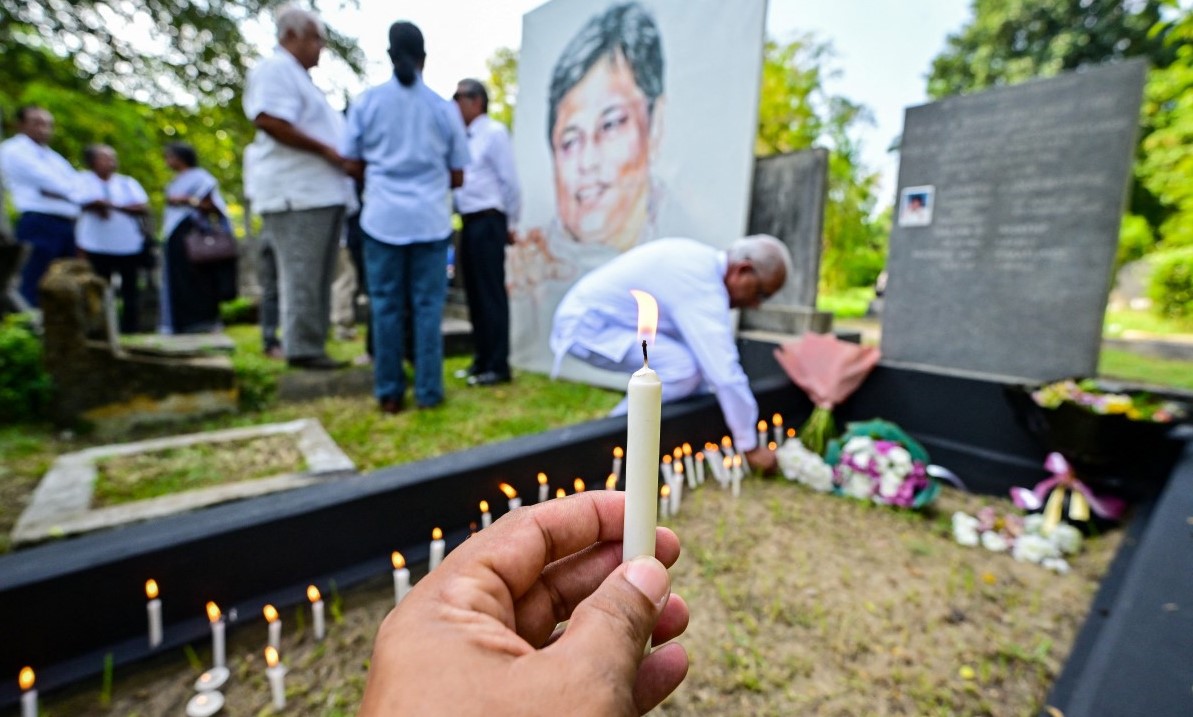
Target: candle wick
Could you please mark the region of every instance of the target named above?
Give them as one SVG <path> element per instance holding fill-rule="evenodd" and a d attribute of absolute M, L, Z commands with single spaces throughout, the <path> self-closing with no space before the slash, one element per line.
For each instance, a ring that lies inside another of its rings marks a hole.
<path fill-rule="evenodd" d="M 647 346 L 647 340 L 644 339 L 642 342 L 642 349 L 644 360 L 644 366 L 648 367 L 649 366 Z"/>

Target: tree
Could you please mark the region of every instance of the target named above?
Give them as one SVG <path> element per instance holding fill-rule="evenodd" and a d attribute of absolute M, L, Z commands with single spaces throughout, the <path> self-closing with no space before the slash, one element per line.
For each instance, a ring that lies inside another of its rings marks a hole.
<path fill-rule="evenodd" d="M 517 51 L 509 48 L 498 48 L 486 62 L 486 66 L 489 72 L 488 89 L 490 102 L 489 115 L 511 128 L 513 127 L 514 112 L 517 96 L 517 71 L 518 55 Z"/>
<path fill-rule="evenodd" d="M 23 49 L 43 50 L 70 60 L 95 91 L 110 89 L 140 101 L 169 105 L 186 96 L 207 98 L 227 103 L 239 94 L 247 68 L 255 53 L 240 29 L 249 21 L 284 4 L 285 0 L 256 0 L 189 2 L 169 0 L 0 0 L 0 46 L 5 47 L 6 63 L 11 52 Z M 329 28 L 329 47 L 360 74 L 364 57 L 355 42 Z"/>

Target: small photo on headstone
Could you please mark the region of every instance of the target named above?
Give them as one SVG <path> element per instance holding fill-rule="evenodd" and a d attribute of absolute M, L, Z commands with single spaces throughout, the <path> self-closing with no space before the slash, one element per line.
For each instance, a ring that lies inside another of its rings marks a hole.
<path fill-rule="evenodd" d="M 927 226 L 931 224 L 934 205 L 934 186 L 905 187 L 900 194 L 898 226 L 903 227 L 910 227 Z"/>

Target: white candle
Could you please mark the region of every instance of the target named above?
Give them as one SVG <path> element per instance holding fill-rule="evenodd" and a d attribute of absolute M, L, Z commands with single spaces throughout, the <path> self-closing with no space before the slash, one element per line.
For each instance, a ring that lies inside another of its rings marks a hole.
<path fill-rule="evenodd" d="M 697 452 L 695 455 L 695 473 L 697 485 L 702 485 L 705 481 L 705 458 L 703 452 Z"/>
<path fill-rule="evenodd" d="M 740 488 L 743 477 L 742 465 L 744 461 L 742 454 L 738 454 L 733 457 L 732 480 L 732 494 L 735 499 L 740 496 Z"/>
<path fill-rule="evenodd" d="M 220 610 L 215 603 L 209 601 L 206 605 L 207 614 L 211 624 L 213 648 L 213 667 L 222 668 L 226 667 L 225 644 L 225 624 L 222 619 Z"/>
<path fill-rule="evenodd" d="M 399 604 L 410 590 L 410 572 L 405 566 L 405 559 L 400 552 L 394 551 L 391 556 L 391 561 L 394 567 L 393 576 L 395 595 L 395 604 Z"/>
<path fill-rule="evenodd" d="M 766 420 L 759 420 L 757 424 L 757 444 L 760 448 L 767 444 L 767 438 L 768 430 Z"/>
<path fill-rule="evenodd" d="M 672 459 L 670 455 L 664 455 L 661 460 L 659 469 L 662 481 L 669 483 L 673 474 L 672 465 Z"/>
<path fill-rule="evenodd" d="M 489 506 L 488 501 L 482 500 L 479 505 L 481 513 L 481 528 L 484 529 L 489 527 L 492 522 L 492 517 L 489 511 Z"/>
<path fill-rule="evenodd" d="M 672 487 L 670 499 L 670 514 L 673 518 L 678 515 L 681 506 L 684 482 L 682 472 L 673 477 L 671 487 Z M 678 467 L 683 464 L 677 464 Z"/>
<path fill-rule="evenodd" d="M 273 707 L 277 710 L 283 709 L 286 704 L 284 681 L 286 669 L 280 662 L 277 650 L 272 647 L 267 647 L 265 651 L 267 666 L 266 674 L 270 685 Z"/>
<path fill-rule="evenodd" d="M 263 614 L 267 622 L 268 628 L 268 645 L 276 649 L 280 648 L 282 622 L 279 617 L 279 613 L 273 605 L 268 604 L 263 607 Z"/>
<path fill-rule="evenodd" d="M 538 502 L 541 503 L 546 502 L 549 498 L 549 492 L 548 479 L 545 473 L 540 472 L 537 476 L 539 486 L 538 491 Z"/>
<path fill-rule="evenodd" d="M 772 422 L 774 438 L 774 442 L 779 446 L 783 445 L 785 437 L 783 426 L 783 419 L 781 415 L 776 412 L 772 417 Z"/>
<path fill-rule="evenodd" d="M 670 486 L 665 484 L 661 487 L 660 492 L 658 515 L 660 519 L 666 519 L 670 517 L 671 494 L 671 490 Z"/>
<path fill-rule="evenodd" d="M 620 446 L 613 448 L 613 457 L 611 473 L 619 478 L 620 478 L 623 464 L 624 452 L 622 448 Z"/>
<path fill-rule="evenodd" d="M 324 640 L 325 635 L 324 604 L 320 592 L 314 584 L 307 587 L 307 598 L 311 602 L 313 629 L 314 638 L 318 641 Z"/>
<path fill-rule="evenodd" d="M 508 500 L 508 509 L 512 511 L 522 506 L 522 502 L 515 489 L 507 483 L 499 483 L 499 488 L 506 496 Z"/>
<path fill-rule="evenodd" d="M 734 477 L 733 465 L 734 467 L 734 459 L 727 455 L 722 458 L 722 467 L 721 484 L 722 488 L 728 488 L 733 481 Z"/>
<path fill-rule="evenodd" d="M 625 510 L 623 538 L 623 560 L 627 561 L 640 556 L 654 556 L 657 519 L 658 474 L 656 461 L 659 454 L 660 441 L 662 385 L 657 373 L 648 367 L 647 340 L 643 341 L 644 366 L 632 375 L 627 388 L 627 420 Z M 658 319 L 658 308 L 654 298 L 645 292 L 633 291 L 639 310 L 639 334 L 653 338 Z"/>
<path fill-rule="evenodd" d="M 442 562 L 445 552 L 445 542 L 442 536 L 441 528 L 435 527 L 432 532 L 432 540 L 430 544 L 430 549 L 428 571 L 434 570 Z"/>
<path fill-rule="evenodd" d="M 685 442 L 682 446 L 683 460 L 687 482 L 689 488 L 695 488 L 697 483 L 697 478 L 692 449 L 690 443 Z"/>
<path fill-rule="evenodd" d="M 37 717 L 38 711 L 38 693 L 33 687 L 35 680 L 35 674 L 32 668 L 27 666 L 20 670 L 18 681 L 22 691 L 21 700 L 21 711 L 22 717 Z"/>
<path fill-rule="evenodd" d="M 148 600 L 146 608 L 148 621 L 148 641 L 150 649 L 154 649 L 160 645 L 163 639 L 162 620 L 162 608 L 161 601 L 158 597 L 159 591 L 155 580 L 150 579 L 146 583 L 145 589 Z"/>
<path fill-rule="evenodd" d="M 215 691 L 205 691 L 193 696 L 188 702 L 186 708 L 186 713 L 187 717 L 210 717 L 218 712 L 223 706 L 225 701 L 222 693 Z"/>

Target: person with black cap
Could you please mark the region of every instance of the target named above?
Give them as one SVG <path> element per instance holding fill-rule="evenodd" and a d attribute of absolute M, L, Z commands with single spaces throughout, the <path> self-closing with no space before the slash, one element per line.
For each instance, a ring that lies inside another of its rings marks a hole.
<path fill-rule="evenodd" d="M 364 255 L 374 338 L 375 394 L 384 413 L 395 413 L 403 409 L 406 384 L 403 362 L 407 305 L 413 310 L 415 401 L 419 408 L 435 407 L 444 401 L 442 315 L 446 294 L 447 249 L 452 231 L 449 190 L 461 186 L 469 156 L 463 120 L 456 105 L 427 88 L 421 77 L 426 55 L 421 30 L 409 22 L 397 22 L 389 28 L 389 53 L 396 77 L 366 91 L 350 105 L 342 153 L 351 172 L 363 176 L 365 186 L 360 224 L 364 237 Z"/>

